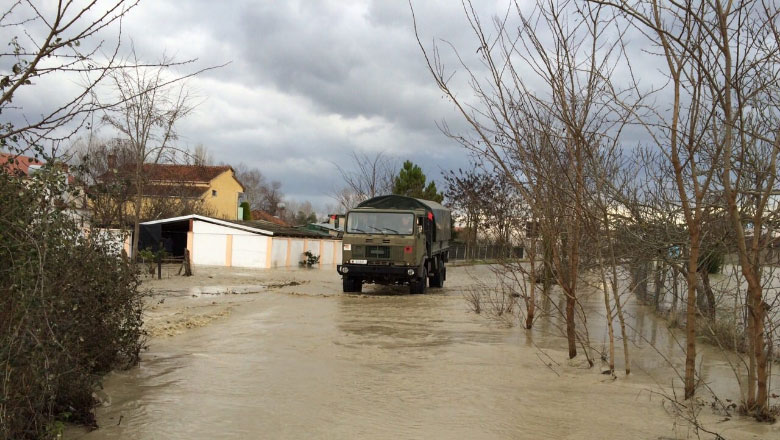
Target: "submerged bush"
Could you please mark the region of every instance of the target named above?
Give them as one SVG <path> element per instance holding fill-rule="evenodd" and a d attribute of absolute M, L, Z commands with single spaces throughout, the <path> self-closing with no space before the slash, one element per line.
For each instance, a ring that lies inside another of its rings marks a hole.
<path fill-rule="evenodd" d="M 47 438 L 56 436 L 66 421 L 95 425 L 92 409 L 95 402 L 93 391 L 99 386 L 102 375 L 114 368 L 135 365 L 143 344 L 142 305 L 138 274 L 131 265 L 122 259 L 103 234 L 89 234 L 83 231 L 66 208 L 68 191 L 64 175 L 53 170 L 42 170 L 29 179 L 12 176 L 0 169 L 0 372 L 0 438 Z"/>

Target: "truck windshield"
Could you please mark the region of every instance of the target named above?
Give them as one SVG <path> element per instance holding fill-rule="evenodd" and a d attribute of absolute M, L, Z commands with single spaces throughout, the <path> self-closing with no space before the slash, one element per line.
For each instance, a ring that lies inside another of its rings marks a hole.
<path fill-rule="evenodd" d="M 413 213 L 365 212 L 351 212 L 348 217 L 347 232 L 352 233 L 381 234 L 386 234 L 409 235 L 413 233 L 414 217 Z"/>

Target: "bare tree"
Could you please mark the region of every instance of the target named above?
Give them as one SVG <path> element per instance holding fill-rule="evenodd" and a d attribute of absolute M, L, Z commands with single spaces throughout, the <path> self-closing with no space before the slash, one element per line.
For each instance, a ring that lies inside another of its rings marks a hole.
<path fill-rule="evenodd" d="M 84 202 L 89 206 L 91 223 L 96 226 L 125 228 L 133 220 L 128 216 L 127 205 L 132 199 L 132 193 L 131 182 L 122 176 L 114 174 L 118 170 L 131 166 L 134 155 L 127 142 L 117 139 L 111 140 L 95 136 L 77 141 L 70 150 L 74 155 L 73 161 L 76 166 L 78 183 L 84 190 L 86 199 Z"/>
<path fill-rule="evenodd" d="M 687 263 L 687 349 L 685 383 L 685 398 L 694 394 L 696 293 L 705 219 L 718 209 L 724 209 L 730 219 L 742 274 L 747 282 L 747 322 L 749 342 L 748 388 L 744 406 L 760 415 L 766 413 L 768 406 L 766 319 L 761 273 L 763 249 L 768 241 L 763 229 L 771 196 L 775 191 L 776 161 L 778 152 L 776 108 L 778 77 L 775 67 L 778 60 L 777 5 L 771 2 L 749 0 L 724 2 L 719 0 L 665 4 L 657 1 L 591 1 L 611 6 L 628 16 L 658 49 L 666 64 L 672 98 L 671 112 L 657 111 L 652 119 L 646 121 L 646 127 L 673 167 L 675 182 L 688 232 Z M 746 218 L 755 228 L 750 238 L 746 233 Z M 760 116 L 753 108 L 764 108 Z M 711 193 L 722 190 L 722 196 Z"/>
<path fill-rule="evenodd" d="M 588 179 L 586 165 L 590 157 L 598 156 L 606 136 L 616 136 L 627 119 L 621 115 L 627 110 L 609 104 L 609 99 L 617 93 L 610 81 L 616 64 L 622 60 L 622 41 L 618 38 L 608 39 L 603 30 L 616 24 L 615 18 L 604 14 L 601 7 L 567 1 L 539 1 L 530 13 L 514 3 L 502 17 L 495 19 L 489 36 L 470 2 L 464 2 L 464 11 L 477 41 L 481 65 L 486 70 L 483 77 L 455 51 L 478 103 L 465 102 L 450 84 L 452 76 L 441 64 L 438 46 L 429 51 L 419 42 L 430 70 L 439 87 L 475 132 L 473 139 L 461 133 L 447 133 L 466 147 L 494 163 L 530 202 L 535 199 L 529 196 L 525 183 L 538 180 L 544 184 L 548 197 L 542 218 L 555 276 L 566 298 L 565 315 L 569 357 L 577 356 L 577 343 L 585 344 L 584 338 L 579 337 L 575 326 L 578 280 L 586 214 Z M 541 89 L 531 86 L 532 81 L 541 85 Z M 536 139 L 529 141 L 529 133 L 534 133 Z"/>
<path fill-rule="evenodd" d="M 352 162 L 347 166 L 335 165 L 344 182 L 344 188 L 335 192 L 333 196 L 345 211 L 350 209 L 359 203 L 370 198 L 380 195 L 391 194 L 394 180 L 397 173 L 397 162 L 393 159 L 388 157 L 381 152 L 371 155 L 367 153 L 353 152 L 350 157 Z"/>
<path fill-rule="evenodd" d="M 69 1 L 48 5 L 37 5 L 29 1 L 15 0 L 0 8 L 0 29 L 11 36 L 0 56 L 0 65 L 5 66 L 0 78 L 0 146 L 19 153 L 35 147 L 40 151 L 44 142 L 58 143 L 68 138 L 87 123 L 93 112 L 113 103 L 101 103 L 94 99 L 93 93 L 98 85 L 106 81 L 111 73 L 129 66 L 117 56 L 121 41 L 117 39 L 113 48 L 106 45 L 99 35 L 115 24 L 119 24 L 127 12 L 137 5 L 138 1 L 120 0 L 79 3 Z M 83 85 L 80 89 L 42 114 L 26 112 L 13 101 L 40 81 L 54 76 L 72 78 Z"/>
<path fill-rule="evenodd" d="M 256 168 L 250 168 L 242 163 L 234 166 L 236 177 L 245 187 L 244 198 L 250 205 L 251 209 L 262 209 L 264 206 L 264 194 L 267 183 L 264 175 Z"/>
<path fill-rule="evenodd" d="M 186 153 L 187 161 L 189 163 L 196 166 L 206 166 L 213 165 L 214 161 L 213 156 L 207 147 L 201 143 L 198 143 L 192 150 Z"/>
<path fill-rule="evenodd" d="M 161 163 L 174 151 L 173 142 L 177 140 L 176 123 L 190 113 L 193 109 L 192 100 L 181 77 L 171 77 L 166 66 L 173 64 L 172 59 L 163 59 L 158 68 L 138 67 L 114 71 L 110 75 L 111 83 L 120 103 L 107 109 L 102 119 L 104 123 L 116 130 L 127 140 L 127 146 L 132 153 L 132 169 L 129 174 L 133 185 L 133 249 L 137 251 L 139 236 L 139 224 L 142 217 L 146 182 L 144 165 Z M 138 64 L 134 51 L 131 58 Z"/>

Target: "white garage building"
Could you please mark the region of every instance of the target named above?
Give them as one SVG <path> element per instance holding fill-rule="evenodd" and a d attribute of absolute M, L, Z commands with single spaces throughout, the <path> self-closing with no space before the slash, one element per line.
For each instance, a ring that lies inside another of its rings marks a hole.
<path fill-rule="evenodd" d="M 141 224 L 139 248 L 157 248 L 162 245 L 169 254 L 175 257 L 183 257 L 184 249 L 188 249 L 193 265 L 257 268 L 268 268 L 297 266 L 299 261 L 304 260 L 304 252 L 308 251 L 320 257 L 320 266 L 341 264 L 341 240 L 311 231 L 280 226 L 270 222 L 262 221 L 234 222 L 197 215 L 184 216 L 145 222 Z"/>

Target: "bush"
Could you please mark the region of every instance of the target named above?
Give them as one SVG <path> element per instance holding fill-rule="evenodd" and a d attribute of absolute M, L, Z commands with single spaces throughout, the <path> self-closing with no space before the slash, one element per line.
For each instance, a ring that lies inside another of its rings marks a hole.
<path fill-rule="evenodd" d="M 303 254 L 304 256 L 304 260 L 300 261 L 299 264 L 300 266 L 311 267 L 314 265 L 319 263 L 320 257 L 316 255 L 315 255 L 309 251 L 307 251 Z"/>
<path fill-rule="evenodd" d="M 699 257 L 698 264 L 700 270 L 706 268 L 708 274 L 716 274 L 721 272 L 724 263 L 726 251 L 722 246 L 715 246 L 711 248 L 703 250 Z"/>
<path fill-rule="evenodd" d="M 52 438 L 59 434 L 65 421 L 94 425 L 93 407 L 95 403 L 92 392 L 99 386 L 102 375 L 114 368 L 128 367 L 137 363 L 144 339 L 142 324 L 142 295 L 139 291 L 139 274 L 129 263 L 111 251 L 105 234 L 85 234 L 64 208 L 67 192 L 63 177 L 54 171 L 41 171 L 28 179 L 12 177 L 0 169 L 0 268 L 0 368 L 4 373 L 0 381 L 0 438 Z"/>

